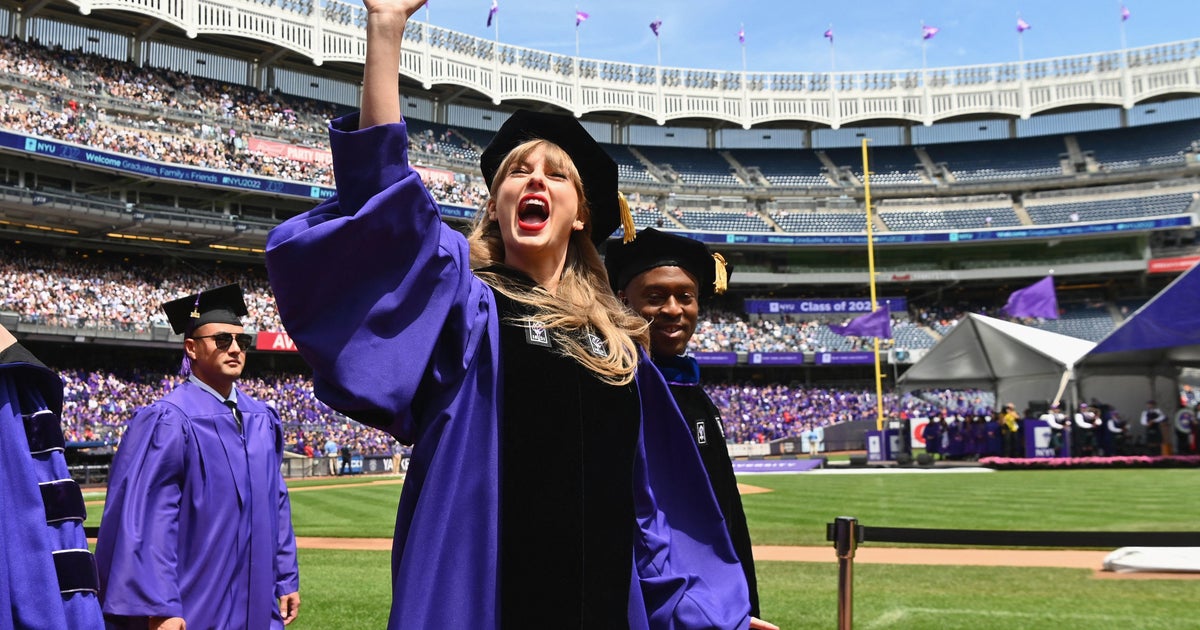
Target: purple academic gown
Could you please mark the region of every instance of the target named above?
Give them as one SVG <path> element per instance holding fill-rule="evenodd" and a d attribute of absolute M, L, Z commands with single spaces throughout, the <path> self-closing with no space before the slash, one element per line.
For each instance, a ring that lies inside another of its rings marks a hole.
<path fill-rule="evenodd" d="M 234 415 L 214 395 L 187 381 L 165 397 L 138 412 L 129 424 L 113 463 L 96 550 L 100 573 L 102 606 L 110 628 L 146 628 L 146 616 L 183 616 L 189 630 L 257 630 L 283 627 L 277 598 L 300 589 L 288 493 L 280 472 L 283 450 L 282 426 L 275 410 L 239 391 L 237 397 L 245 428 L 244 437 L 238 433 Z"/>
<path fill-rule="evenodd" d="M 62 381 L 18 344 L 0 353 L 0 628 L 28 630 L 70 629 L 75 630 L 97 630 L 104 627 L 96 594 L 96 568 L 83 528 L 84 506 L 79 486 L 71 479 L 63 453 L 64 440 L 59 419 L 62 403 Z"/>
<path fill-rule="evenodd" d="M 393 546 L 393 597 L 389 628 L 495 628 L 499 621 L 498 546 L 502 366 L 496 298 L 491 289 L 471 273 L 465 237 L 442 223 L 438 207 L 408 163 L 405 123 L 358 129 L 357 115 L 335 121 L 330 135 L 339 195 L 274 229 L 268 238 L 267 265 L 282 321 L 301 353 L 314 370 L 315 393 L 328 405 L 415 445 L 400 502 Z M 636 529 L 629 561 L 636 566 L 629 589 L 629 620 L 631 628 L 745 628 L 749 624 L 747 587 L 697 451 L 660 375 L 644 356 L 636 376 L 643 414 L 635 474 Z M 554 562 L 554 550 L 530 563 L 536 580 L 536 562 Z"/>

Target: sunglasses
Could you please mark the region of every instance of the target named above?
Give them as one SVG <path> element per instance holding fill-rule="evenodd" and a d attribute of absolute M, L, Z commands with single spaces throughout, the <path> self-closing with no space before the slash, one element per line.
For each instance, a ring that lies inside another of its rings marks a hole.
<path fill-rule="evenodd" d="M 234 334 L 226 332 L 203 336 L 194 336 L 193 339 L 201 339 L 212 338 L 217 349 L 223 351 L 228 349 L 236 338 L 239 348 L 244 350 L 249 348 L 252 340 L 252 335 L 243 333 L 239 334 Z"/>

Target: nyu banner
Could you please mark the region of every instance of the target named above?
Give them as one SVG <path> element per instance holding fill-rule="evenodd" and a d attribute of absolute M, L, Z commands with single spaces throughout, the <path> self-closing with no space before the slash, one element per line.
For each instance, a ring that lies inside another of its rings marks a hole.
<path fill-rule="evenodd" d="M 874 364 L 874 352 L 824 352 L 815 354 L 815 361 L 817 365 L 851 365 Z"/>
<path fill-rule="evenodd" d="M 745 300 L 746 313 L 773 314 L 864 314 L 872 311 L 870 298 L 838 298 L 836 299 L 815 299 L 771 300 L 751 299 Z M 886 305 L 893 314 L 907 311 L 906 297 L 885 297 L 876 299 L 881 308 Z"/>

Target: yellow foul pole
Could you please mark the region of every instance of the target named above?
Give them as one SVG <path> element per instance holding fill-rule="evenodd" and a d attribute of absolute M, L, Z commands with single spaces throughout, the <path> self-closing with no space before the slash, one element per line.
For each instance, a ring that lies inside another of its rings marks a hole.
<path fill-rule="evenodd" d="M 869 278 L 871 305 L 872 312 L 878 309 L 876 294 L 876 281 L 873 242 L 873 230 L 872 209 L 870 189 L 870 175 L 867 144 L 869 139 L 863 138 L 862 147 L 863 181 L 864 185 Z M 881 366 L 879 350 L 879 337 L 873 337 L 877 418 L 877 430 L 882 431 L 884 419 Z"/>

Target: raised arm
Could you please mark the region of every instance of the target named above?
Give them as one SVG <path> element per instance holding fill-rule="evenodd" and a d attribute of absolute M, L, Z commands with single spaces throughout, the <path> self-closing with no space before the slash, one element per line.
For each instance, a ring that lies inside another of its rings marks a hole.
<path fill-rule="evenodd" d="M 360 128 L 400 122 L 402 118 L 399 95 L 399 67 L 402 41 L 407 20 L 424 4 L 426 0 L 363 0 L 368 13 L 366 30 L 367 36 L 367 47 L 363 79 L 363 91 L 360 120 Z"/>

